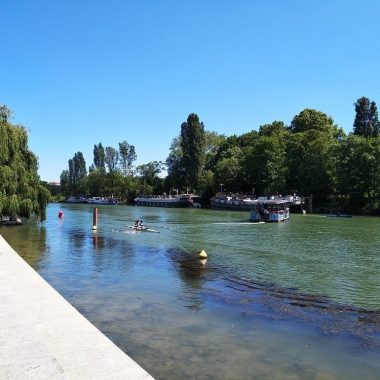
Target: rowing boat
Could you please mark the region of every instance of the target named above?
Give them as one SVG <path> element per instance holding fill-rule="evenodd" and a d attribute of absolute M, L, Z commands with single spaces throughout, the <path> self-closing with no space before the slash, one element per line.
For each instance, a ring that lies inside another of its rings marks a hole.
<path fill-rule="evenodd" d="M 145 226 L 132 226 L 126 225 L 127 228 L 137 231 L 151 232 L 155 233 L 159 233 L 159 231 L 157 231 L 149 227 Z"/>

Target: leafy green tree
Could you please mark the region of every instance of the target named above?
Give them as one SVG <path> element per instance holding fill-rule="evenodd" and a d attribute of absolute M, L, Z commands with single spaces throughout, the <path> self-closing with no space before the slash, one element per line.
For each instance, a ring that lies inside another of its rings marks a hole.
<path fill-rule="evenodd" d="M 216 191 L 214 176 L 213 172 L 210 170 L 204 170 L 201 175 L 198 185 L 198 189 L 197 189 L 203 200 L 206 204 L 208 204 L 210 200 L 214 195 Z"/>
<path fill-rule="evenodd" d="M 98 145 L 94 145 L 93 154 L 94 154 L 94 158 L 93 163 L 94 161 L 94 167 L 97 169 L 105 171 L 105 150 L 102 144 L 100 142 Z"/>
<path fill-rule="evenodd" d="M 86 193 L 86 178 L 87 174 L 86 163 L 82 152 L 77 152 L 71 160 L 70 158 L 68 162 L 69 168 L 69 174 L 70 194 L 76 196 Z"/>
<path fill-rule="evenodd" d="M 107 166 L 109 172 L 113 172 L 117 170 L 118 170 L 119 154 L 119 153 L 115 148 L 111 147 L 106 147 L 105 150 L 105 160 L 106 168 Z"/>
<path fill-rule="evenodd" d="M 197 114 L 191 113 L 188 117 L 186 122 L 182 123 L 181 128 L 181 146 L 183 154 L 181 165 L 185 168 L 186 174 L 187 186 L 192 188 L 196 186 L 198 182 L 204 166 L 205 160 L 205 134 L 203 122 L 200 122 Z"/>
<path fill-rule="evenodd" d="M 212 170 L 215 168 L 218 151 L 225 140 L 225 136 L 223 135 L 219 135 L 218 133 L 214 132 L 205 131 L 205 170 Z"/>
<path fill-rule="evenodd" d="M 103 170 L 101 169 L 95 169 L 90 171 L 86 179 L 88 194 L 91 196 L 105 196 L 106 190 L 105 192 L 106 182 L 106 176 Z"/>
<path fill-rule="evenodd" d="M 379 210 L 380 184 L 380 138 L 373 138 L 369 139 L 365 137 L 352 134 L 339 145 L 338 171 L 338 190 L 340 195 L 344 197 L 346 205 L 354 211 L 360 211 L 361 208 L 365 207 L 370 211 L 375 209 Z"/>
<path fill-rule="evenodd" d="M 294 117 L 289 128 L 292 133 L 297 133 L 306 132 L 310 130 L 315 130 L 321 132 L 331 133 L 337 136 L 340 132 L 334 124 L 333 119 L 324 113 L 313 109 L 305 109 Z"/>
<path fill-rule="evenodd" d="M 70 175 L 69 170 L 63 170 L 61 173 L 60 177 L 60 181 L 61 191 L 63 195 L 67 197 L 70 196 L 71 192 L 70 183 Z"/>
<path fill-rule="evenodd" d="M 304 142 L 305 139 L 303 133 L 297 133 L 293 134 L 289 134 L 286 141 L 286 147 L 285 164 L 286 170 L 285 174 L 286 178 L 286 189 L 292 193 L 295 192 L 299 193 L 301 195 L 310 195 L 305 193 L 304 193 L 302 176 L 300 170 L 300 166 L 305 155 L 307 148 Z"/>
<path fill-rule="evenodd" d="M 259 137 L 254 143 L 252 147 L 248 150 L 244 160 L 245 173 L 248 180 L 255 189 L 256 195 L 272 194 L 283 191 L 285 187 L 285 173 L 286 169 L 285 162 L 285 142 L 284 135 L 286 132 L 283 123 L 275 122 L 274 123 L 260 127 Z"/>
<path fill-rule="evenodd" d="M 242 167 L 241 163 L 242 157 L 242 152 L 241 148 L 237 147 L 233 147 L 226 152 L 224 152 L 223 156 L 218 161 L 215 167 L 214 178 L 214 188 L 218 188 L 218 185 L 222 183 L 224 185 L 224 189 L 230 192 L 237 192 L 241 190 Z"/>
<path fill-rule="evenodd" d="M 287 128 L 286 127 L 282 121 L 274 121 L 274 122 L 270 124 L 266 124 L 262 126 L 260 126 L 258 135 L 260 136 L 258 137 L 267 136 L 277 136 L 280 138 L 284 138 L 285 133 L 287 132 Z"/>
<path fill-rule="evenodd" d="M 28 137 L 26 129 L 21 126 L 16 126 L 9 123 L 12 111 L 5 106 L 0 106 L 0 212 L 0 218 L 4 215 L 14 218 L 18 215 L 22 217 L 29 217 L 32 213 L 40 216 L 41 221 L 45 220 L 46 216 L 46 207 L 50 197 L 49 191 L 42 185 L 38 175 L 38 161 L 36 157 L 28 148 Z"/>
<path fill-rule="evenodd" d="M 375 137 L 379 136 L 380 127 L 380 123 L 378 119 L 378 113 L 376 104 L 373 100 L 372 103 L 367 97 L 360 97 L 355 104 L 355 108 L 356 114 L 354 122 L 354 134 L 357 135 L 367 137 Z"/>
<path fill-rule="evenodd" d="M 142 194 L 150 194 L 154 191 L 161 192 L 163 183 L 163 180 L 157 176 L 164 170 L 164 164 L 160 161 L 154 161 L 147 164 L 140 165 L 137 167 L 137 171 L 140 175 L 142 187 Z"/>
<path fill-rule="evenodd" d="M 325 201 L 328 195 L 334 193 L 335 183 L 333 166 L 334 164 L 332 152 L 335 142 L 331 139 L 329 134 L 316 131 L 309 131 L 304 134 L 303 144 L 306 148 L 298 169 L 300 176 L 300 187 L 304 194 L 314 194 L 316 201 Z"/>
<path fill-rule="evenodd" d="M 328 194 L 335 192 L 336 179 L 334 167 L 335 163 L 332 153 L 336 144 L 344 137 L 344 132 L 335 125 L 332 118 L 321 112 L 316 110 L 306 109 L 294 117 L 291 123 L 289 130 L 291 133 L 287 139 L 286 155 L 287 177 L 287 190 L 296 190 L 303 195 L 313 195 L 317 205 L 326 202 Z"/>
<path fill-rule="evenodd" d="M 12 110 L 8 108 L 8 107 L 4 105 L 0 105 L 0 123 L 8 123 L 10 120 L 13 114 Z"/>
<path fill-rule="evenodd" d="M 112 197 L 119 196 L 123 195 L 124 191 L 125 183 L 125 178 L 123 174 L 118 170 L 114 170 L 107 173 L 106 178 L 106 186 L 104 186 L 104 195 Z"/>
<path fill-rule="evenodd" d="M 132 145 L 128 144 L 128 142 L 124 140 L 124 141 L 119 143 L 119 154 L 121 166 L 124 176 L 131 172 L 133 163 L 137 158 L 135 147 Z"/>
<path fill-rule="evenodd" d="M 186 172 L 185 168 L 182 164 L 183 152 L 181 146 L 181 135 L 172 140 L 169 150 L 169 154 L 165 162 L 167 169 L 168 176 L 165 179 L 165 189 L 169 190 L 172 188 L 182 188 L 186 187 Z"/>

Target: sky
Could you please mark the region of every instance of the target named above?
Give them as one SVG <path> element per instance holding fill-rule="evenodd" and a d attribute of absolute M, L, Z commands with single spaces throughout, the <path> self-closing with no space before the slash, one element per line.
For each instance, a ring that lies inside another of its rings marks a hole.
<path fill-rule="evenodd" d="M 135 146 L 138 165 L 157 160 L 165 161 L 172 140 L 180 134 L 180 127 L 190 113 L 196 113 L 207 129 L 227 136 L 243 134 L 277 120 L 289 125 L 294 116 L 306 108 L 312 108 L 327 114 L 347 133 L 351 132 L 355 115 L 354 104 L 362 95 L 380 104 L 380 2 L 376 0 L 265 0 L 107 0 L 0 0 L 0 104 L 4 104 L 15 112 L 11 123 L 24 125 L 29 131 L 29 148 L 39 158 L 39 177 L 45 181 L 58 181 L 62 171 L 68 169 L 68 161 L 77 152 L 83 152 L 87 167 L 93 163 L 93 149 L 95 144 L 117 148 L 119 142 L 125 141 Z"/>

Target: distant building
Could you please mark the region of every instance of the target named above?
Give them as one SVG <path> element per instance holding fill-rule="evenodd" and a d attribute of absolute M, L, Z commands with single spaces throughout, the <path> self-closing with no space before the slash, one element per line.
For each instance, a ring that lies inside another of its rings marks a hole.
<path fill-rule="evenodd" d="M 48 188 L 52 196 L 56 196 L 60 194 L 61 194 L 61 189 L 60 182 L 48 182 L 47 184 L 47 188 Z"/>

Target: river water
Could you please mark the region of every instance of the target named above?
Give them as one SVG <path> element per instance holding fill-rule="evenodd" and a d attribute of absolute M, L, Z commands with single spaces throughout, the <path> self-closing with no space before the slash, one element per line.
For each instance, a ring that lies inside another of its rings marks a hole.
<path fill-rule="evenodd" d="M 87 318 L 130 356 L 157 379 L 380 379 L 380 219 L 367 217 L 329 218 L 318 215 L 291 215 L 291 221 L 280 224 L 248 224 L 248 212 L 219 211 L 195 209 L 172 209 L 125 206 L 99 206 L 98 232 L 91 232 L 93 205 L 49 204 L 46 221 L 42 225 L 33 219 L 19 227 L 1 227 L 0 233 L 25 260 Z M 124 228 L 138 218 L 156 229 L 157 233 L 135 232 Z M 208 253 L 207 262 L 201 262 L 196 255 L 202 248 Z M 65 213 L 61 221 L 57 216 L 60 209 Z"/>

